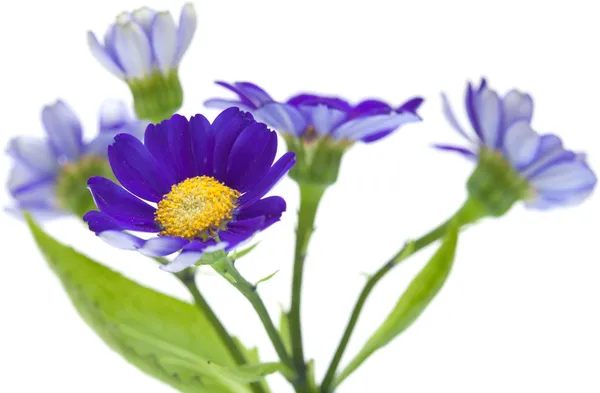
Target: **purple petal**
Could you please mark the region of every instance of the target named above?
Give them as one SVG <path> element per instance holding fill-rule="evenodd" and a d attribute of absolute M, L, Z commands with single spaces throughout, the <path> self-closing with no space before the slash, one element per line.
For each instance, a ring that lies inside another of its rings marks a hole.
<path fill-rule="evenodd" d="M 50 142 L 57 156 L 66 160 L 73 161 L 78 160 L 83 150 L 82 131 L 79 120 L 70 107 L 66 105 L 63 101 L 59 100 L 53 104 L 45 106 L 42 111 L 42 121 Z"/>
<path fill-rule="evenodd" d="M 248 82 L 236 82 L 235 85 L 237 88 L 244 92 L 247 97 L 258 107 L 270 102 L 274 101 L 269 94 L 265 92 L 262 88 L 252 83 Z"/>
<path fill-rule="evenodd" d="M 125 232 L 114 230 L 109 230 L 97 234 L 102 240 L 113 247 L 125 250 L 136 250 L 140 248 L 144 242 L 143 239 Z"/>
<path fill-rule="evenodd" d="M 389 130 L 394 130 L 405 124 L 421 121 L 419 116 L 409 112 L 405 112 L 403 113 L 395 113 L 388 115 L 380 115 L 358 118 L 345 123 L 338 127 L 332 134 L 335 138 L 341 138 L 353 140 L 359 140 L 378 133 Z"/>
<path fill-rule="evenodd" d="M 208 241 L 204 242 L 197 240 L 194 241 L 185 246 L 180 254 L 170 263 L 160 267 L 162 270 L 175 273 L 183 270 L 188 267 L 195 265 L 204 253 L 208 253 L 223 250 L 227 245 L 227 243 L 223 242 L 216 244 L 213 239 L 209 239 Z"/>
<path fill-rule="evenodd" d="M 596 183 L 596 176 L 585 162 L 577 161 L 563 162 L 549 167 L 530 179 L 530 184 L 540 193 L 554 193 L 587 191 L 594 188 Z"/>
<path fill-rule="evenodd" d="M 110 164 L 115 176 L 124 187 L 134 194 L 144 199 L 155 202 L 160 201 L 164 195 L 170 192 L 170 188 L 174 181 L 168 172 L 162 170 L 158 163 L 143 144 L 136 138 L 128 134 L 120 134 L 115 137 L 115 143 L 108 148 L 108 156 Z"/>
<path fill-rule="evenodd" d="M 501 142 L 501 130 L 502 108 L 502 103 L 496 92 L 485 88 L 478 96 L 475 104 L 477 117 L 482 139 L 485 145 L 494 149 L 499 147 Z"/>
<path fill-rule="evenodd" d="M 92 32 L 87 32 L 87 42 L 90 49 L 94 57 L 99 61 L 102 66 L 114 75 L 121 79 L 125 79 L 125 75 L 123 70 L 119 64 L 115 59 L 113 54 L 106 48 L 101 45 L 96 37 Z"/>
<path fill-rule="evenodd" d="M 502 128 L 505 130 L 509 128 L 514 122 L 523 121 L 530 122 L 533 114 L 533 101 L 530 95 L 522 93 L 516 90 L 512 90 L 506 94 L 502 101 L 503 109 L 503 124 Z"/>
<path fill-rule="evenodd" d="M 207 108 L 211 108 L 223 110 L 233 107 L 237 107 L 242 110 L 247 111 L 251 111 L 255 109 L 246 105 L 240 101 L 223 99 L 214 98 L 205 101 L 204 104 Z"/>
<path fill-rule="evenodd" d="M 97 234 L 101 232 L 112 230 L 120 231 L 126 229 L 131 229 L 129 228 L 125 228 L 120 224 L 115 221 L 110 217 L 106 214 L 99 211 L 90 211 L 83 216 L 84 223 L 85 221 L 88 225 L 89 229 Z"/>
<path fill-rule="evenodd" d="M 513 124 L 505 133 L 503 147 L 504 153 L 509 162 L 518 170 L 526 167 L 532 163 L 536 158 L 538 154 L 540 146 L 541 138 L 530 126 L 528 122 L 522 121 Z"/>
<path fill-rule="evenodd" d="M 178 66 L 183 56 L 189 47 L 193 38 L 197 25 L 197 18 L 193 4 L 187 2 L 182 9 L 179 20 L 179 25 L 177 31 L 177 52 L 174 61 L 174 67 Z"/>
<path fill-rule="evenodd" d="M 388 104 L 384 102 L 379 100 L 369 99 L 370 100 L 365 100 L 356 105 L 349 114 L 349 119 L 357 118 L 360 117 L 377 115 L 382 114 L 387 114 L 392 112 L 392 108 Z"/>
<path fill-rule="evenodd" d="M 10 141 L 6 152 L 21 165 L 38 174 L 56 174 L 59 168 L 59 164 L 52 148 L 48 142 L 38 138 L 26 136 L 22 136 L 14 138 Z"/>
<path fill-rule="evenodd" d="M 217 180 L 222 182 L 226 181 L 226 177 L 230 154 L 233 146 L 236 140 L 245 128 L 252 124 L 255 124 L 255 121 L 250 113 L 243 112 L 236 108 L 231 108 L 222 112 L 214 121 L 211 127 L 211 131 L 215 136 L 215 140 L 213 160 L 213 177 Z"/>
<path fill-rule="evenodd" d="M 251 98 L 242 90 L 235 86 L 223 81 L 216 81 L 215 83 L 237 94 L 242 104 L 247 107 L 254 109 L 258 109 L 258 103 L 253 102 Z"/>
<path fill-rule="evenodd" d="M 243 193 L 251 187 L 258 181 L 263 178 L 273 163 L 277 149 L 277 136 L 275 132 L 268 130 L 266 125 L 262 123 L 255 123 L 245 128 L 235 142 L 231 150 L 226 177 L 226 183 L 231 187 Z"/>
<path fill-rule="evenodd" d="M 285 133 L 290 133 L 296 135 L 300 135 L 308 126 L 307 122 L 302 113 L 296 108 L 289 104 L 277 103 L 268 103 L 253 112 L 257 119 L 258 120 L 264 122 L 277 131 Z"/>
<path fill-rule="evenodd" d="M 273 188 L 291 168 L 295 163 L 295 154 L 292 152 L 287 152 L 270 168 L 266 175 L 247 192 L 240 197 L 238 201 L 241 208 L 248 206 L 261 198 Z"/>
<path fill-rule="evenodd" d="M 469 83 L 467 88 L 466 97 L 466 108 L 469 119 L 471 123 L 472 127 L 482 142 L 483 138 L 478 119 L 478 116 L 476 110 L 476 101 L 477 97 L 475 92 L 474 92 L 471 84 Z"/>
<path fill-rule="evenodd" d="M 340 124 L 347 118 L 347 113 L 338 109 L 334 109 L 320 103 L 319 105 L 313 106 L 300 105 L 298 108 L 304 115 L 307 120 L 307 123 L 313 126 L 316 132 L 320 135 L 328 135 Z"/>
<path fill-rule="evenodd" d="M 443 92 L 441 95 L 442 98 L 443 112 L 446 119 L 454 129 L 468 141 L 472 142 L 471 137 L 466 133 L 464 129 L 457 120 L 452 109 L 448 99 L 446 95 Z"/>
<path fill-rule="evenodd" d="M 432 146 L 438 150 L 447 151 L 458 153 L 469 160 L 474 161 L 478 160 L 477 159 L 477 154 L 472 151 L 469 149 L 457 146 L 440 144 L 436 144 Z"/>
<path fill-rule="evenodd" d="M 128 192 L 124 189 L 111 181 L 101 177 L 93 177 L 88 180 L 88 186 L 96 204 L 101 211 L 106 214 L 115 221 L 125 227 L 145 232 L 158 232 L 159 229 L 154 220 L 155 208 L 147 204 Z"/>
<path fill-rule="evenodd" d="M 415 114 L 418 112 L 417 111 L 424 101 L 424 99 L 420 97 L 416 97 L 409 100 L 396 109 L 397 112 L 402 112 L 407 111 Z"/>
<path fill-rule="evenodd" d="M 137 250 L 144 255 L 151 257 L 161 257 L 166 256 L 172 254 L 177 251 L 182 250 L 180 249 L 190 241 L 177 237 L 161 236 L 146 240 Z"/>
<path fill-rule="evenodd" d="M 244 206 L 244 208 L 239 211 L 237 215 L 237 219 L 244 220 L 261 216 L 265 218 L 265 227 L 269 226 L 278 221 L 279 221 L 281 216 L 286 209 L 286 202 L 282 197 L 276 196 L 271 196 L 260 200 L 250 205 Z"/>

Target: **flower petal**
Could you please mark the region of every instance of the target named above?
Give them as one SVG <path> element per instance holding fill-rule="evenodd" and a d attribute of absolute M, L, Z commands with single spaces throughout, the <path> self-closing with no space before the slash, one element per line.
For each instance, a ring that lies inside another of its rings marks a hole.
<path fill-rule="evenodd" d="M 183 56 L 189 47 L 193 38 L 197 24 L 197 19 L 193 4 L 188 3 L 183 6 L 180 16 L 179 25 L 177 32 L 177 50 L 173 65 L 177 68 Z"/>
<path fill-rule="evenodd" d="M 101 105 L 99 113 L 99 126 L 100 132 L 104 132 L 116 130 L 124 127 L 125 125 L 133 120 L 129 113 L 128 107 L 123 101 L 112 99 L 106 99 Z"/>
<path fill-rule="evenodd" d="M 121 187 L 109 180 L 101 177 L 93 177 L 88 180 L 88 186 L 91 192 L 95 202 L 101 212 L 106 214 L 115 221 L 125 227 L 145 232 L 157 232 L 160 230 L 154 220 L 154 214 L 156 209 L 131 194 Z"/>
<path fill-rule="evenodd" d="M 146 35 L 149 36 L 151 35 L 152 27 L 154 20 L 156 16 L 156 12 L 152 9 L 146 6 L 144 6 L 133 11 L 129 16 L 129 20 L 135 21 L 143 30 Z"/>
<path fill-rule="evenodd" d="M 255 123 L 245 128 L 233 144 L 229 158 L 226 180 L 227 185 L 243 193 L 251 187 L 258 181 L 263 178 L 273 163 L 277 149 L 277 136 L 275 132 L 268 130 L 266 125 L 262 123 Z"/>
<path fill-rule="evenodd" d="M 115 30 L 115 40 L 114 44 L 116 53 L 121 64 L 126 73 L 127 79 L 141 79 L 151 74 L 152 68 L 152 54 L 150 42 L 140 25 L 134 22 L 127 22 L 124 24 L 117 24 Z"/>
<path fill-rule="evenodd" d="M 248 82 L 235 82 L 235 86 L 240 90 L 244 92 L 247 97 L 258 107 L 270 102 L 274 101 L 268 93 L 258 86 L 252 83 Z"/>
<path fill-rule="evenodd" d="M 505 133 L 503 147 L 504 153 L 510 163 L 518 170 L 525 168 L 534 161 L 538 154 L 540 146 L 541 138 L 531 127 L 527 121 L 521 121 L 513 124 Z"/>
<path fill-rule="evenodd" d="M 347 117 L 347 113 L 336 109 L 330 108 L 322 104 L 315 106 L 301 105 L 297 108 L 301 110 L 307 120 L 308 124 L 312 125 L 317 133 L 321 135 L 329 135 L 335 127 L 342 123 Z"/>
<path fill-rule="evenodd" d="M 408 111 L 416 114 L 421 105 L 423 104 L 424 100 L 422 97 L 415 97 L 411 99 L 410 99 L 404 103 L 399 107 L 395 110 L 398 112 Z"/>
<path fill-rule="evenodd" d="M 471 137 L 466 133 L 464 129 L 457 120 L 447 97 L 443 92 L 441 95 L 442 98 L 443 112 L 446 119 L 454 129 L 468 141 L 472 142 Z"/>
<path fill-rule="evenodd" d="M 295 163 L 295 154 L 292 152 L 287 152 L 270 168 L 266 175 L 247 192 L 240 197 L 238 201 L 241 208 L 243 208 L 250 205 L 261 198 L 273 188 L 292 167 Z"/>
<path fill-rule="evenodd" d="M 101 45 L 96 37 L 93 32 L 87 32 L 87 42 L 92 54 L 104 68 L 114 75 L 121 79 L 125 79 L 125 75 L 123 70 L 118 63 L 107 49 Z"/>
<path fill-rule="evenodd" d="M 272 128 L 280 132 L 290 133 L 298 136 L 306 129 L 308 125 L 304 117 L 300 111 L 294 107 L 288 104 L 276 103 L 275 102 L 266 104 L 253 112 L 257 119 L 266 123 Z"/>
<path fill-rule="evenodd" d="M 138 251 L 144 255 L 151 257 L 161 257 L 166 256 L 172 254 L 177 251 L 182 250 L 180 249 L 190 241 L 182 238 L 165 236 L 160 236 L 146 240 L 139 248 Z"/>
<path fill-rule="evenodd" d="M 160 12 L 154 19 L 151 30 L 151 40 L 154 56 L 159 68 L 164 75 L 172 68 L 176 67 L 175 60 L 177 48 L 176 29 L 175 21 L 169 12 Z"/>
<path fill-rule="evenodd" d="M 134 194 L 144 199 L 155 202 L 160 201 L 165 194 L 169 193 L 172 185 L 176 182 L 170 175 L 170 173 L 162 170 L 156 160 L 139 140 L 131 135 L 127 134 L 120 134 L 115 137 L 115 143 L 108 148 L 108 156 L 110 164 L 114 174 L 121 184 L 128 190 Z"/>
<path fill-rule="evenodd" d="M 77 160 L 80 156 L 83 150 L 82 130 L 79 120 L 70 107 L 60 100 L 57 100 L 54 104 L 45 106 L 42 111 L 42 121 L 52 147 L 58 157 L 64 159 L 71 161 Z"/>
<path fill-rule="evenodd" d="M 333 131 L 332 135 L 336 138 L 341 138 L 353 140 L 358 140 L 383 131 L 394 130 L 405 124 L 421 121 L 421 118 L 417 115 L 410 112 L 406 112 L 402 113 L 395 113 L 387 115 L 378 115 L 359 118 L 352 120 L 343 124 Z"/>
<path fill-rule="evenodd" d="M 594 188 L 597 180 L 595 175 L 586 163 L 578 160 L 574 160 L 569 162 L 562 162 L 549 167 L 530 179 L 530 184 L 534 187 L 536 191 L 542 194 L 547 193 L 553 193 L 576 192 L 587 191 Z"/>
<path fill-rule="evenodd" d="M 83 217 L 84 222 L 88 223 L 88 228 L 92 231 L 98 234 L 102 232 L 111 230 L 118 231 L 129 229 L 118 223 L 106 214 L 99 211 L 92 210 L 86 213 Z"/>
<path fill-rule="evenodd" d="M 239 211 L 236 218 L 240 220 L 244 220 L 261 216 L 265 218 L 265 225 L 269 226 L 280 220 L 281 215 L 286 211 L 286 202 L 282 197 L 276 196 L 271 196 L 266 198 L 265 198 L 245 207 Z"/>
<path fill-rule="evenodd" d="M 472 85 L 469 82 L 467 89 L 465 98 L 465 102 L 467 113 L 469 119 L 473 129 L 481 141 L 483 141 L 483 139 L 478 117 L 476 105 L 476 101 L 478 98 L 478 93 L 474 92 Z M 485 88 L 484 84 L 481 85 Z"/>
<path fill-rule="evenodd" d="M 223 182 L 226 180 L 226 176 L 231 150 L 236 140 L 244 129 L 255 122 L 251 114 L 247 112 L 243 112 L 236 108 L 231 108 L 222 112 L 213 122 L 211 129 L 212 134 L 215 135 L 215 140 L 213 162 L 213 177 L 217 180 Z"/>
<path fill-rule="evenodd" d="M 175 273 L 183 270 L 188 267 L 195 265 L 204 253 L 209 253 L 225 249 L 228 243 L 224 242 L 217 243 L 212 239 L 210 239 L 205 242 L 198 240 L 193 241 L 186 246 L 184 246 L 182 252 L 170 263 L 160 267 L 162 270 Z"/>
<path fill-rule="evenodd" d="M 473 161 L 477 161 L 477 156 L 474 152 L 469 149 L 457 146 L 451 145 L 440 144 L 436 144 L 432 146 L 438 150 L 447 151 L 458 153 L 469 160 Z"/>
<path fill-rule="evenodd" d="M 233 107 L 237 107 L 242 110 L 246 111 L 250 111 L 255 109 L 244 104 L 240 101 L 223 99 L 214 98 L 205 101 L 204 104 L 207 108 L 219 109 L 222 110 L 227 109 Z"/>
<path fill-rule="evenodd" d="M 530 95 L 522 93 L 516 90 L 512 90 L 502 99 L 503 111 L 503 124 L 502 126 L 504 130 L 508 129 L 513 123 L 520 121 L 525 121 L 530 122 L 533 114 L 533 101 Z"/>
<path fill-rule="evenodd" d="M 499 147 L 501 142 L 501 131 L 502 107 L 502 103 L 497 94 L 497 93 L 489 89 L 484 89 L 478 96 L 475 104 L 476 106 L 476 113 L 483 143 L 487 146 L 495 149 Z"/>
<path fill-rule="evenodd" d="M 136 250 L 141 247 L 144 241 L 140 238 L 136 236 L 132 235 L 128 233 L 116 230 L 109 230 L 97 234 L 98 238 L 99 237 L 108 244 L 116 248 L 127 250 Z"/>
<path fill-rule="evenodd" d="M 27 136 L 21 136 L 11 140 L 8 145 L 7 152 L 12 158 L 32 171 L 39 174 L 56 174 L 59 168 L 59 164 L 55 156 L 52 148 L 48 142 L 38 138 Z"/>

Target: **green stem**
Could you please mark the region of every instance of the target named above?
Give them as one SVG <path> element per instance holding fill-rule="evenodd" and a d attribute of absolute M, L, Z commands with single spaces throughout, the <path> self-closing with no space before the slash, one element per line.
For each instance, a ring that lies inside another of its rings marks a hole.
<path fill-rule="evenodd" d="M 294 367 L 298 374 L 297 389 L 298 392 L 304 392 L 307 386 L 306 375 L 306 364 L 304 358 L 301 324 L 301 294 L 305 259 L 308 246 L 311 236 L 314 230 L 314 224 L 317 208 L 327 186 L 305 183 L 299 183 L 300 191 L 300 207 L 298 213 L 298 222 L 296 234 L 296 241 L 294 257 L 294 264 L 290 313 L 289 311 L 290 332 L 292 351 L 292 355 Z"/>
<path fill-rule="evenodd" d="M 208 320 L 219 336 L 237 365 L 243 365 L 247 363 L 247 360 L 239 347 L 233 339 L 200 292 L 195 281 L 195 276 L 193 272 L 186 270 L 176 275 L 189 291 L 192 296 L 197 307 Z M 251 390 L 255 393 L 268 393 L 259 382 L 250 383 Z"/>
<path fill-rule="evenodd" d="M 456 219 L 461 227 L 475 222 L 485 215 L 484 207 L 475 200 L 469 198 L 453 217 L 423 236 L 414 241 L 408 243 L 389 261 L 384 265 L 372 276 L 368 280 L 358 298 L 343 336 L 340 342 L 321 386 L 320 393 L 331 393 L 343 380 L 335 380 L 336 372 L 343 355 L 366 301 L 376 284 L 390 271 L 396 266 L 403 261 L 442 237 L 443 237 L 450 223 Z"/>
<path fill-rule="evenodd" d="M 256 287 L 247 281 L 236 269 L 232 261 L 227 258 L 223 259 L 211 265 L 218 273 L 226 279 L 247 298 L 257 313 L 280 359 L 284 365 L 291 368 L 291 361 L 289 357 L 279 333 L 272 320 L 262 300 L 257 292 Z"/>
<path fill-rule="evenodd" d="M 194 269 L 189 268 L 181 272 L 174 274 L 188 290 L 192 296 L 196 306 L 207 319 L 220 338 L 223 343 L 226 347 L 236 364 L 243 365 L 247 363 L 245 356 L 225 327 L 200 292 L 196 283 Z M 251 390 L 255 393 L 268 393 L 260 383 L 256 382 L 250 384 Z M 168 263 L 167 259 L 161 258 L 153 258 L 162 265 Z"/>

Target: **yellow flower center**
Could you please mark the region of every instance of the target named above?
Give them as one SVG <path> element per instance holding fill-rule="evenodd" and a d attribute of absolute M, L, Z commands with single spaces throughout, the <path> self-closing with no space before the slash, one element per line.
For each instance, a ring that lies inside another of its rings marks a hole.
<path fill-rule="evenodd" d="M 181 237 L 191 240 L 198 237 L 202 234 L 215 234 L 220 227 L 232 218 L 232 213 L 236 205 L 236 199 L 241 195 L 238 191 L 228 187 L 211 177 L 205 176 L 200 176 L 187 179 L 178 184 L 172 186 L 171 190 L 158 204 L 155 219 L 162 229 L 160 235 Z"/>

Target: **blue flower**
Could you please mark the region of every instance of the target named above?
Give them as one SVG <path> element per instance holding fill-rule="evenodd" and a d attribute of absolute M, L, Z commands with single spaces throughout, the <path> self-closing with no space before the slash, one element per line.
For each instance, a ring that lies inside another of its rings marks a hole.
<path fill-rule="evenodd" d="M 390 134 L 404 124 L 421 121 L 416 111 L 424 100 L 421 98 L 413 98 L 395 109 L 386 103 L 378 100 L 365 100 L 354 106 L 341 98 L 320 96 L 312 94 L 302 94 L 294 96 L 284 103 L 273 100 L 270 95 L 261 88 L 249 82 L 237 82 L 232 85 L 224 82 L 216 82 L 238 95 L 238 100 L 232 100 L 215 98 L 205 102 L 206 106 L 220 109 L 232 106 L 237 106 L 252 113 L 255 117 L 278 131 L 295 135 L 309 141 L 320 136 L 328 136 L 336 140 L 372 142 L 380 139 Z"/>
<path fill-rule="evenodd" d="M 471 160 L 481 163 L 492 157 L 499 160 L 515 174 L 514 178 L 526 188 L 524 198 L 527 206 L 536 209 L 545 209 L 579 204 L 590 195 L 596 184 L 596 176 L 587 163 L 584 155 L 565 149 L 560 138 L 552 134 L 539 135 L 532 128 L 533 101 L 530 95 L 512 89 L 502 98 L 482 80 L 478 89 L 469 84 L 466 91 L 466 112 L 474 135 L 468 133 L 458 122 L 445 95 L 442 95 L 444 113 L 451 126 L 472 145 L 467 148 L 451 145 L 435 145 L 440 149 L 456 152 Z"/>
<path fill-rule="evenodd" d="M 99 122 L 99 133 L 92 141 L 85 143 L 82 137 L 82 128 L 79 120 L 70 107 L 62 101 L 58 100 L 53 104 L 44 107 L 42 111 L 42 123 L 47 134 L 46 138 L 22 136 L 13 139 L 9 142 L 7 153 L 15 160 L 7 184 L 9 192 L 15 200 L 15 205 L 7 210 L 17 214 L 21 209 L 26 210 L 40 218 L 48 218 L 62 215 L 68 213 L 58 194 L 59 184 L 64 175 L 70 174 L 82 165 L 91 170 L 102 166 L 101 162 L 106 160 L 107 147 L 116 134 L 125 132 L 140 136 L 146 124 L 134 119 L 130 116 L 124 103 L 111 100 L 105 101 L 100 109 Z M 85 192 L 85 180 L 81 188 Z"/>
<path fill-rule="evenodd" d="M 181 250 L 177 257 L 162 269 L 174 272 L 195 264 L 204 253 L 220 250 L 229 251 L 279 220 L 286 207 L 285 201 L 279 196 L 262 197 L 289 171 L 295 161 L 294 153 L 287 153 L 273 164 L 277 149 L 277 136 L 265 124 L 256 122 L 251 115 L 236 108 L 229 108 L 221 113 L 211 125 L 204 116 L 197 114 L 189 120 L 179 115 L 147 128 L 143 143 L 128 134 L 117 135 L 113 144 L 109 148 L 109 161 L 115 176 L 124 188 L 105 178 L 95 177 L 89 179 L 88 185 L 99 210 L 87 213 L 84 218 L 90 229 L 105 241 L 117 248 L 135 250 L 150 256 L 166 256 Z M 146 240 L 129 233 L 131 231 L 159 234 Z"/>
<path fill-rule="evenodd" d="M 94 33 L 88 31 L 88 44 L 94 56 L 109 72 L 124 80 L 144 79 L 156 72 L 167 75 L 171 70 L 176 70 L 192 39 L 196 28 L 196 15 L 192 4 L 186 4 L 181 12 L 179 24 L 177 27 L 170 12 L 158 12 L 146 7 L 138 9 L 131 13 L 123 13 L 117 17 L 117 22 L 111 25 L 104 37 L 104 44 L 100 44 Z"/>

